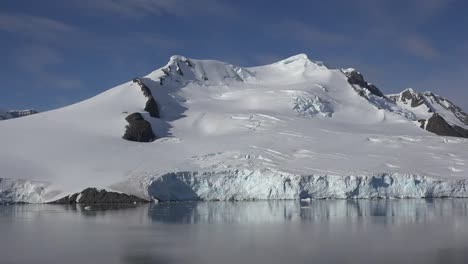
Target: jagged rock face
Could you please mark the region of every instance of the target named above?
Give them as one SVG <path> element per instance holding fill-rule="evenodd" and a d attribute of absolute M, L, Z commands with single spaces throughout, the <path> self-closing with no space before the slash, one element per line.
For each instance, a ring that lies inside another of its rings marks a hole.
<path fill-rule="evenodd" d="M 149 113 L 151 117 L 158 118 L 160 118 L 159 108 L 154 98 L 152 97 L 150 97 L 146 103 L 145 106 L 144 110 Z"/>
<path fill-rule="evenodd" d="M 468 138 L 468 130 L 458 126 L 453 126 L 453 127 L 457 132 L 458 133 L 462 136 L 460 137 Z"/>
<path fill-rule="evenodd" d="M 468 125 L 468 115 L 459 107 L 447 99 L 430 92 L 419 93 L 410 88 L 409 88 L 398 94 L 388 95 L 388 97 L 398 105 L 416 114 L 421 127 L 422 128 L 438 135 L 460 137 L 467 137 L 468 133 L 467 127 Z"/>
<path fill-rule="evenodd" d="M 454 114 L 456 117 L 458 119 L 463 123 L 468 126 L 468 114 L 464 112 L 461 108 L 449 100 L 440 96 L 436 95 L 431 92 L 426 92 L 422 94 L 432 102 L 440 105 Z"/>
<path fill-rule="evenodd" d="M 103 190 L 99 190 L 95 188 L 87 188 L 81 192 L 73 194 L 52 202 L 50 203 L 57 204 L 118 204 L 125 204 L 142 203 L 146 203 L 150 201 L 148 201 L 132 195 L 128 195 L 123 193 L 110 192 Z"/>
<path fill-rule="evenodd" d="M 133 83 L 135 83 L 139 85 L 145 97 L 148 99 L 145 106 L 144 110 L 148 112 L 150 116 L 156 118 L 160 118 L 160 115 L 159 108 L 156 101 L 152 95 L 152 94 L 149 88 L 143 83 L 141 79 L 137 78 L 133 79 Z"/>
<path fill-rule="evenodd" d="M 123 139 L 136 142 L 153 142 L 156 138 L 151 125 L 148 121 L 146 121 L 140 113 L 133 113 L 126 117 L 128 124 L 126 127 L 126 131 L 123 137 Z M 150 116 L 156 118 L 160 118 L 159 108 L 157 103 L 152 94 L 150 89 L 145 85 L 141 79 L 135 78 L 132 83 L 136 83 L 141 89 L 144 95 L 147 99 L 144 110 L 149 113 Z"/>
<path fill-rule="evenodd" d="M 123 137 L 123 139 L 136 142 L 153 142 L 156 138 L 152 129 L 151 125 L 148 121 L 144 120 L 143 116 L 139 113 L 134 113 L 129 115 L 126 119 L 128 123 L 126 127 L 126 131 Z"/>
<path fill-rule="evenodd" d="M 426 111 L 430 116 L 424 117 L 419 117 L 422 119 L 429 119 L 433 112 L 443 116 L 447 119 L 447 115 L 453 115 L 456 119 L 460 120 L 461 124 L 468 126 L 468 115 L 458 106 L 449 100 L 435 94 L 431 92 L 427 92 L 419 93 L 410 88 L 408 88 L 399 94 L 389 95 L 388 97 L 398 104 L 403 106 L 407 105 L 406 109 L 411 108 L 416 108 L 420 106 L 424 106 L 427 108 Z"/>
<path fill-rule="evenodd" d="M 365 81 L 363 75 L 358 72 L 354 70 L 353 71 L 349 71 L 345 72 L 345 74 L 348 78 L 348 82 L 353 85 L 357 85 L 362 88 L 366 89 L 371 93 L 379 97 L 384 97 L 384 95 L 376 86 Z"/>
<path fill-rule="evenodd" d="M 412 90 L 408 89 L 401 93 L 401 100 L 405 103 L 407 103 L 409 100 L 411 103 L 411 107 L 416 107 L 421 105 L 425 103 L 424 99 L 420 94 L 412 92 Z M 395 98 L 391 98 L 394 99 L 395 101 Z"/>
<path fill-rule="evenodd" d="M 444 118 L 438 114 L 436 113 L 428 120 L 427 121 L 426 130 L 436 134 L 439 135 L 444 136 L 463 137 L 468 138 L 468 130 L 465 129 L 457 126 L 453 126 L 446 122 Z"/>

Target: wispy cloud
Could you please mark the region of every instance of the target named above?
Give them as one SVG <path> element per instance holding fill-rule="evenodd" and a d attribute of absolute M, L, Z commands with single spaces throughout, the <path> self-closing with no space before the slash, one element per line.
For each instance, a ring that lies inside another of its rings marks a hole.
<path fill-rule="evenodd" d="M 404 37 L 400 39 L 401 48 L 410 54 L 427 60 L 431 60 L 439 57 L 440 53 L 432 44 L 432 43 L 423 37 L 416 35 L 411 35 L 413 36 Z"/>
<path fill-rule="evenodd" d="M 231 16 L 235 11 L 228 3 L 228 1 L 218 0 L 199 0 L 195 1 L 191 0 L 97 0 L 70 0 L 70 2 L 78 8 L 93 12 L 96 14 L 106 14 L 117 15 L 129 18 L 139 18 L 154 15 L 165 15 L 165 14 L 185 17 L 192 16 L 206 15 L 225 16 Z"/>
<path fill-rule="evenodd" d="M 406 27 L 409 29 L 427 22 L 443 12 L 455 1 L 453 0 L 405 0 L 403 5 L 401 1 L 387 0 L 356 0 L 353 4 L 357 7 L 355 11 L 370 19 L 374 23 L 370 26 L 401 27 Z"/>
<path fill-rule="evenodd" d="M 442 12 L 455 1 L 451 0 L 411 0 L 407 2 L 409 2 L 417 13 L 419 17 L 418 16 L 419 19 L 424 21 L 430 19 L 435 16 Z"/>
<path fill-rule="evenodd" d="M 6 32 L 37 40 L 46 41 L 55 41 L 62 37 L 65 34 L 67 34 L 76 30 L 75 28 L 71 26 L 61 22 L 51 19 L 43 17 L 33 16 L 21 14 L 12 14 L 0 13 L 0 31 Z"/>
<path fill-rule="evenodd" d="M 272 26 L 272 34 L 282 36 L 280 37 L 289 36 L 294 39 L 311 44 L 323 44 L 330 45 L 343 44 L 347 39 L 344 34 L 336 33 L 323 30 L 313 25 L 294 20 L 287 20 Z"/>
<path fill-rule="evenodd" d="M 64 59 L 62 55 L 54 49 L 46 46 L 36 45 L 28 45 L 20 48 L 17 55 L 15 57 L 15 64 L 21 69 L 29 74 L 34 76 L 42 85 L 53 87 L 60 87 L 63 89 L 72 89 L 81 87 L 82 85 L 80 80 L 61 75 L 54 72 L 51 68 L 57 66 L 64 64 Z"/>
<path fill-rule="evenodd" d="M 16 46 L 14 50 L 10 50 L 12 58 L 12 64 L 17 66 L 20 70 L 29 75 L 34 77 L 37 83 L 49 87 L 59 87 L 66 89 L 78 88 L 82 85 L 81 81 L 58 74 L 51 68 L 65 64 L 64 58 L 57 48 L 57 44 L 62 42 L 79 31 L 74 27 L 62 22 L 48 18 L 15 13 L 11 14 L 0 13 L 0 32 L 5 32 L 10 34 L 14 37 L 22 39 L 21 42 L 26 44 Z"/>
<path fill-rule="evenodd" d="M 83 83 L 76 77 L 65 76 L 58 73 L 61 65 L 67 64 L 66 58 L 71 55 L 70 51 L 83 52 L 97 55 L 110 62 L 121 61 L 136 53 L 143 48 L 162 50 L 177 47 L 177 42 L 161 35 L 142 32 L 124 32 L 120 34 L 113 34 L 90 32 L 51 18 L 41 17 L 22 14 L 8 14 L 0 13 L 0 32 L 11 34 L 11 37 L 16 39 L 17 43 L 23 43 L 11 49 L 9 57 L 11 65 L 16 65 L 18 69 L 33 77 L 38 84 L 52 88 L 69 90 L 83 87 Z"/>

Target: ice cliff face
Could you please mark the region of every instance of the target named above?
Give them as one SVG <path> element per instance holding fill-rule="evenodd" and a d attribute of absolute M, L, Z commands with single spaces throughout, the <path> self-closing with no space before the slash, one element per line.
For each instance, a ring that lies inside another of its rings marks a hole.
<path fill-rule="evenodd" d="M 299 199 L 335 199 L 420 198 L 463 197 L 468 197 L 468 180 L 462 180 L 442 181 L 417 175 L 390 173 L 384 173 L 372 176 L 355 175 L 349 176 L 317 175 L 295 175 L 267 169 L 253 171 L 246 169 L 240 170 L 203 173 L 193 172 L 183 172 L 167 174 L 159 177 L 153 181 L 149 188 L 149 196 L 160 201 L 190 201 L 203 200 L 207 201 L 218 200 L 224 201 L 229 200 L 265 200 L 274 199 L 278 200 Z"/>
<path fill-rule="evenodd" d="M 385 96 L 381 89 L 365 81 L 362 74 L 353 69 L 330 69 L 322 63 L 311 60 L 303 53 L 272 64 L 247 68 L 212 60 L 197 60 L 174 55 L 164 67 L 77 104 L 12 122 L 0 122 L 0 178 L 0 202 L 43 202 L 56 200 L 89 188 L 106 189 L 155 200 L 222 200 L 346 198 L 465 197 L 468 139 L 439 136 L 427 131 L 457 129 L 454 125 L 462 127 L 463 112 L 439 97 L 433 105 L 445 122 L 429 119 L 434 115 L 420 110 L 419 97 L 402 100 L 408 95 Z M 418 121 L 423 116 L 427 121 L 422 130 Z M 456 119 L 456 124 L 446 116 L 449 111 Z M 436 97 L 420 95 L 434 103 Z"/>

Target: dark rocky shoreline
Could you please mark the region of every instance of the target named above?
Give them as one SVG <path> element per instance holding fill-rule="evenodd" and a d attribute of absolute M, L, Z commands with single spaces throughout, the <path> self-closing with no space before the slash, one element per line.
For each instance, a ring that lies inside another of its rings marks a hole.
<path fill-rule="evenodd" d="M 138 204 L 149 203 L 149 201 L 138 197 L 133 195 L 124 194 L 124 193 L 111 192 L 104 190 L 99 190 L 95 188 L 87 188 L 81 192 L 70 195 L 54 201 L 49 204 L 82 204 L 87 205 L 110 204 Z"/>

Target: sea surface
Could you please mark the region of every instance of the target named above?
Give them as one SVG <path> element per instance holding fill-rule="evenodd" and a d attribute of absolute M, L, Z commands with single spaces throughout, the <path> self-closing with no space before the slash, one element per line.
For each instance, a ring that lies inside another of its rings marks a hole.
<path fill-rule="evenodd" d="M 32 263 L 36 264 L 75 263 L 159 263 L 196 264 L 217 263 L 222 264 L 259 263 L 409 263 L 413 264 L 450 263 L 468 263 L 468 199 L 441 199 L 437 200 L 381 200 L 335 201 L 329 200 L 305 202 L 293 201 L 173 203 L 145 205 L 133 208 L 116 208 L 49 205 L 10 205 L 0 206 L 0 263 Z"/>

